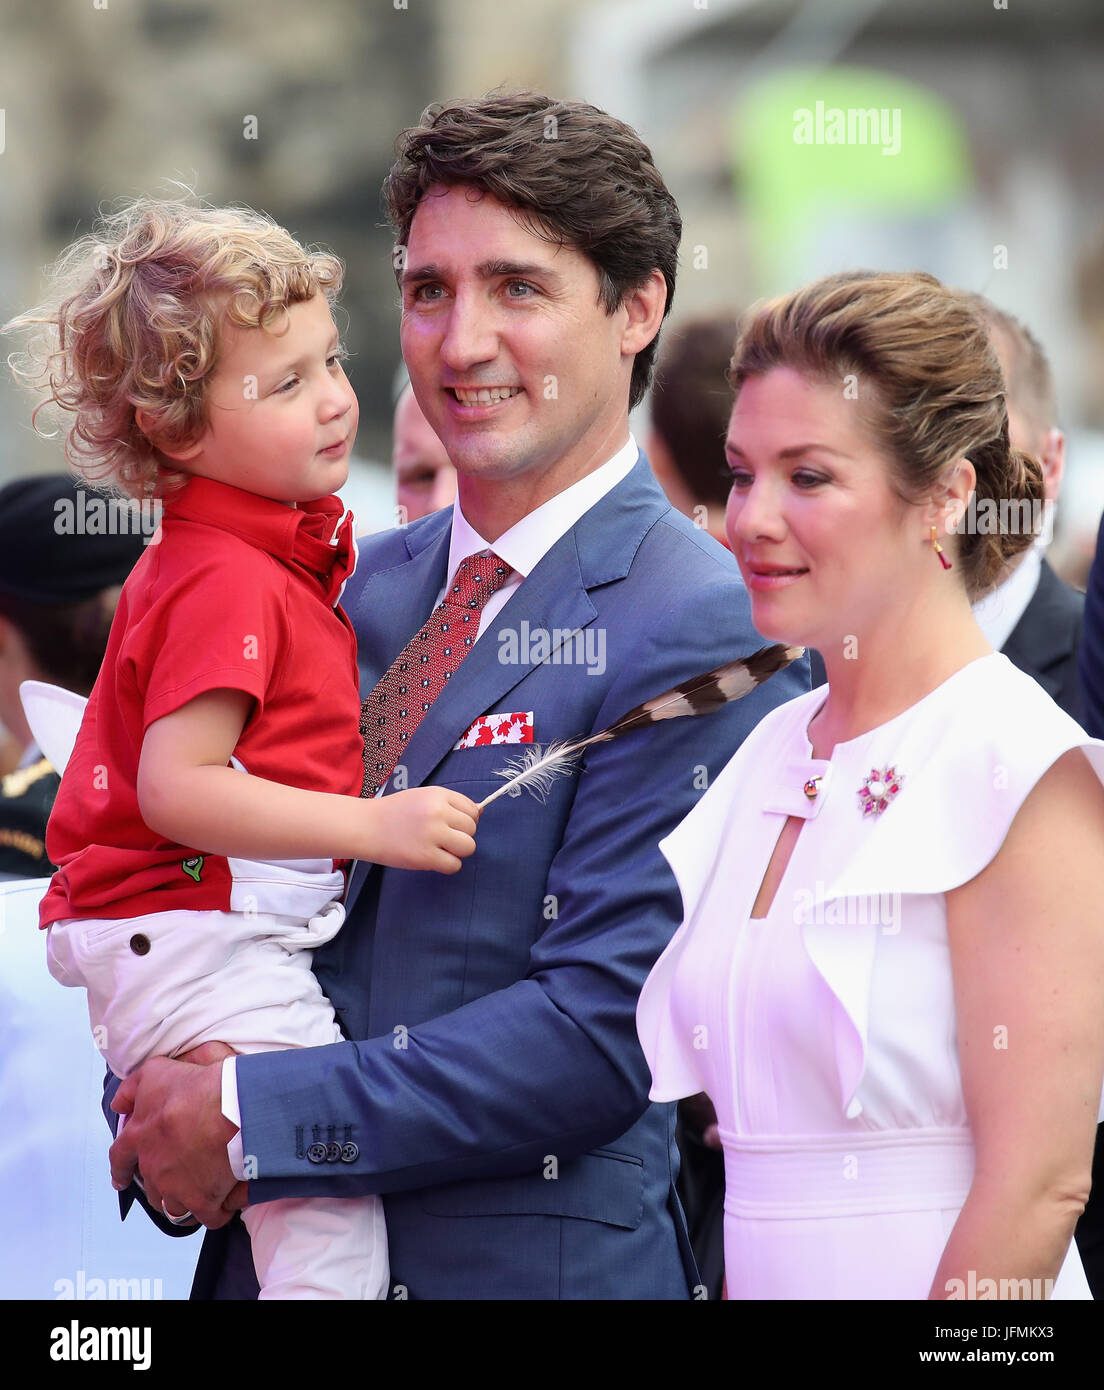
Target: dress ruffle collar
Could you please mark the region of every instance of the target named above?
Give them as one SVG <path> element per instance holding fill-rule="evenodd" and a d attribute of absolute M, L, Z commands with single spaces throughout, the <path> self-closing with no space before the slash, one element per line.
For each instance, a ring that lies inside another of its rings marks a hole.
<path fill-rule="evenodd" d="M 666 1076 L 683 1078 L 689 1095 L 700 1088 L 692 1047 L 672 1034 L 665 1002 L 683 948 L 696 921 L 713 914 L 737 923 L 748 917 L 787 814 L 820 819 L 826 847 L 823 878 L 791 894 L 808 956 L 838 1001 L 837 1055 L 843 1111 L 851 1119 L 863 1111 L 857 1096 L 865 1067 L 872 976 L 880 935 L 893 929 L 877 906 L 889 896 L 945 893 L 975 877 L 995 856 L 1028 792 L 1059 756 L 1080 745 L 1104 782 L 1104 743 L 1090 739 L 1036 684 L 997 652 L 971 662 L 901 715 L 833 749 L 831 760 L 814 760 L 806 729 L 828 693 L 823 686 L 778 708 L 755 729 L 700 801 L 660 846 L 682 891 L 685 920 L 644 986 L 637 1016 L 642 1038 L 649 1038 L 649 1058 L 662 1057 Z M 864 818 L 858 791 L 872 769 L 895 765 L 909 779 L 882 815 Z M 804 795 L 804 783 L 820 776 L 816 799 Z M 800 836 L 780 890 L 800 849 Z"/>

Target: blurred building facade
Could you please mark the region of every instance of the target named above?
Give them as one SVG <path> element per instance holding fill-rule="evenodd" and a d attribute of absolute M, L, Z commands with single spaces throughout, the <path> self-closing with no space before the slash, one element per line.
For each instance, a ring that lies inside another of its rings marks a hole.
<path fill-rule="evenodd" d="M 362 403 L 361 454 L 387 458 L 391 383 L 397 359 L 397 298 L 378 196 L 397 132 L 433 100 L 480 93 L 500 84 L 535 86 L 607 108 L 641 129 L 682 207 L 686 228 L 674 317 L 731 307 L 844 266 L 924 269 L 987 295 L 1031 325 L 1052 356 L 1071 458 L 1058 538 L 1065 541 L 1067 514 L 1094 531 L 1104 497 L 1104 264 L 1104 15 L 1097 0 L 967 5 L 953 0 L 632 0 L 312 0 L 259 0 L 245 7 L 212 0 L 99 0 L 36 5 L 0 0 L 4 145 L 0 158 L 0 311 L 5 317 L 39 297 L 39 270 L 70 237 L 88 227 L 97 205 L 122 195 L 171 191 L 173 179 L 216 201 L 238 200 L 265 209 L 304 239 L 331 245 L 348 263 L 350 374 Z M 900 151 L 796 148 L 795 109 L 823 91 L 829 108 L 851 81 L 857 106 L 878 92 L 901 113 Z M 0 389 L 0 476 L 57 463 L 56 449 L 29 436 L 27 402 L 5 381 Z"/>

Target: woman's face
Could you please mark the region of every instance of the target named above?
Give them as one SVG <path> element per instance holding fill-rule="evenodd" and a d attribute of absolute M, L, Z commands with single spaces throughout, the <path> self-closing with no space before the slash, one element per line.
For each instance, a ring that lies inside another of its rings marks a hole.
<path fill-rule="evenodd" d="M 906 596 L 923 577 L 927 533 L 921 509 L 905 504 L 890 487 L 887 465 L 860 419 L 860 405 L 842 375 L 838 386 L 783 366 L 745 381 L 736 399 L 725 443 L 733 484 L 727 507 L 726 534 L 750 594 L 754 626 L 765 637 L 831 651 L 848 636 L 858 637 L 885 608 L 887 595 Z"/>

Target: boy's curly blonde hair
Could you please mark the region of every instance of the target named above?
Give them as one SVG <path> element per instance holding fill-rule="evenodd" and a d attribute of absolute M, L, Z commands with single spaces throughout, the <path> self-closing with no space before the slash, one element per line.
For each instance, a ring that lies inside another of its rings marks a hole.
<path fill-rule="evenodd" d="M 52 269 L 56 293 L 44 304 L 10 321 L 3 329 L 33 330 L 25 351 L 8 359 L 16 378 L 46 394 L 33 413 L 51 405 L 75 416 L 64 441 L 67 460 L 92 483 L 118 486 L 133 496 L 164 495 L 186 479 L 159 450 L 188 447 L 206 428 L 205 389 L 219 358 L 220 325 L 225 321 L 244 327 L 269 327 L 287 307 L 321 292 L 332 305 L 342 284 L 343 262 L 326 252 L 305 248 L 268 217 L 245 208 L 217 208 L 191 202 L 137 199 L 104 216 L 93 232 L 68 247 Z M 149 412 L 148 435 L 137 425 L 136 411 Z"/>

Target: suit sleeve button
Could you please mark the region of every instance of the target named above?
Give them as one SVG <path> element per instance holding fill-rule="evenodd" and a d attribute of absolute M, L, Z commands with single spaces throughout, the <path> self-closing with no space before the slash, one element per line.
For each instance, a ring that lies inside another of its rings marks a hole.
<path fill-rule="evenodd" d="M 355 1162 L 359 1155 L 359 1149 L 356 1143 L 350 1141 L 343 1145 L 341 1151 L 341 1161 L 347 1163 Z"/>
<path fill-rule="evenodd" d="M 129 944 L 131 949 L 134 954 L 141 956 L 148 954 L 151 948 L 151 944 L 149 939 L 145 934 L 137 933 L 131 937 Z"/>
<path fill-rule="evenodd" d="M 307 1151 L 307 1158 L 313 1163 L 317 1164 L 326 1161 L 327 1155 L 327 1145 L 320 1142 L 316 1142 L 311 1144 Z"/>
<path fill-rule="evenodd" d="M 341 1153 L 342 1146 L 335 1141 L 325 1145 L 326 1153 L 326 1161 L 332 1163 L 339 1161 Z"/>

